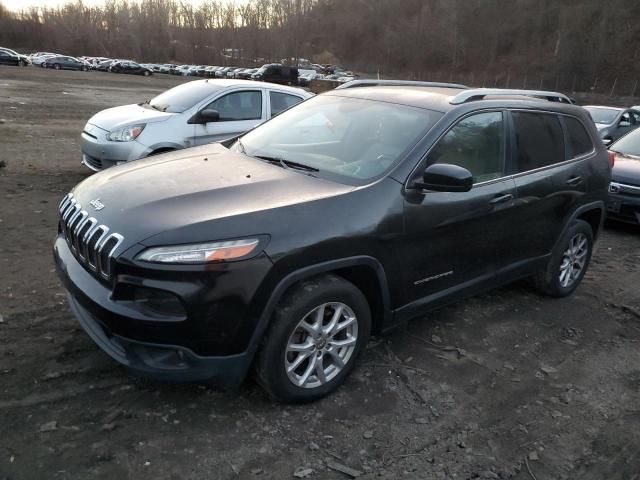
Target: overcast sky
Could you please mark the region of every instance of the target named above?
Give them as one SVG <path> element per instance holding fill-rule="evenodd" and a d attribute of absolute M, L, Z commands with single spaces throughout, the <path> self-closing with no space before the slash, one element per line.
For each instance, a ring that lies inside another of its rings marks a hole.
<path fill-rule="evenodd" d="M 18 10 L 34 6 L 38 6 L 55 7 L 65 3 L 69 0 L 0 0 L 6 7 L 12 10 Z M 83 0 L 84 3 L 88 5 L 102 5 L 105 0 Z M 195 5 L 201 4 L 204 0 L 182 0 L 182 1 L 191 3 Z M 236 3 L 242 3 L 237 0 Z"/>

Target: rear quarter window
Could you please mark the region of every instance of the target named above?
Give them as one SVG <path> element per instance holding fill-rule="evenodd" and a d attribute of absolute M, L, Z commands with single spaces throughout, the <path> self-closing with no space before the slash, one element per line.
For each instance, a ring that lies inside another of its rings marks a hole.
<path fill-rule="evenodd" d="M 533 170 L 565 161 L 565 150 L 563 130 L 558 115 L 547 113 L 513 111 L 512 115 L 515 131 L 515 158 L 518 173 Z"/>
<path fill-rule="evenodd" d="M 594 148 L 590 137 L 582 123 L 577 119 L 570 117 L 564 117 L 567 133 L 568 158 L 575 158 L 592 152 Z"/>

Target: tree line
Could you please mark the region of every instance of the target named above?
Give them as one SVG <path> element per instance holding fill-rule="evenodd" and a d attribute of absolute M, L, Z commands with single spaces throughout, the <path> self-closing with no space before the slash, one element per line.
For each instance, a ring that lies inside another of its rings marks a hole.
<path fill-rule="evenodd" d="M 640 76 L 640 2 L 625 0 L 425 0 L 250 0 L 243 2 L 206 0 L 198 6 L 179 0 L 106 0 L 101 6 L 91 6 L 76 0 L 57 8 L 32 8 L 14 12 L 3 7 L 0 0 L 0 44 L 25 51 L 45 50 L 70 54 L 130 58 L 142 61 L 242 65 L 291 58 L 307 58 L 318 63 L 338 63 L 352 70 L 387 76 L 422 79 L 461 81 L 489 86 L 524 86 L 581 90 L 609 88 L 614 80 L 628 90 Z"/>

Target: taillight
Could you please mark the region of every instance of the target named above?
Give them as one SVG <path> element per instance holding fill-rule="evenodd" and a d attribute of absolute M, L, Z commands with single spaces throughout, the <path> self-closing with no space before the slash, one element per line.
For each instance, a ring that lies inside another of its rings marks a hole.
<path fill-rule="evenodd" d="M 608 151 L 608 156 L 609 162 L 611 167 L 613 167 L 615 163 L 615 159 L 616 157 L 615 152 L 611 151 Z"/>

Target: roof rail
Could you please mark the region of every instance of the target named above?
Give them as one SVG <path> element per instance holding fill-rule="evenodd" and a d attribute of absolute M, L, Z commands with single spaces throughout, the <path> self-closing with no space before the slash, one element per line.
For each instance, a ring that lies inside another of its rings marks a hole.
<path fill-rule="evenodd" d="M 467 90 L 458 94 L 451 99 L 450 104 L 457 105 L 472 101 L 481 100 L 488 96 L 519 96 L 538 97 L 553 102 L 572 104 L 576 103 L 562 93 L 547 91 L 526 90 L 512 89 L 502 89 L 480 88 Z"/>
<path fill-rule="evenodd" d="M 468 87 L 459 84 L 432 82 L 415 81 L 399 80 L 353 80 L 336 87 L 336 89 L 342 89 L 358 87 L 379 86 L 405 86 L 428 87 L 454 88 L 461 89 L 467 89 Z"/>

